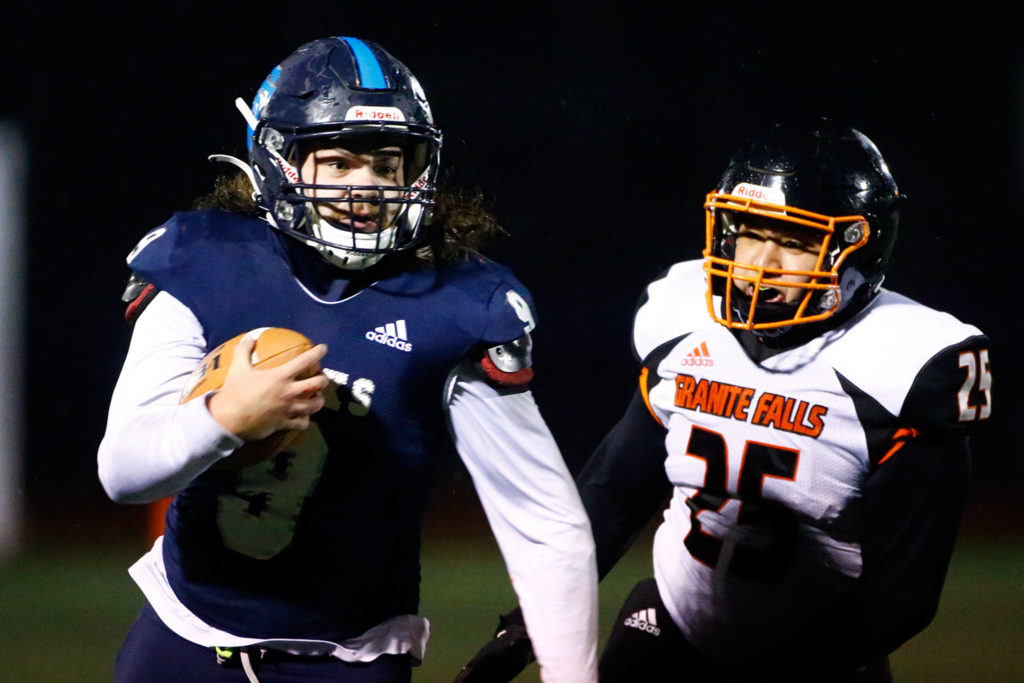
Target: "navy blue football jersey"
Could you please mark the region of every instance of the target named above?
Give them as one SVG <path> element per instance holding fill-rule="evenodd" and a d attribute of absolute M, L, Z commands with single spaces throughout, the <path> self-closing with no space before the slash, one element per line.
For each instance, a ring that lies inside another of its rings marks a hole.
<path fill-rule="evenodd" d="M 330 348 L 321 363 L 332 382 L 326 404 L 297 442 L 271 460 L 238 470 L 209 469 L 177 495 L 169 511 L 162 553 L 170 585 L 183 604 L 208 624 L 241 636 L 343 640 L 360 634 L 390 617 L 418 612 L 420 521 L 432 478 L 432 468 L 447 438 L 443 405 L 443 385 L 452 368 L 473 351 L 517 339 L 535 325 L 531 295 L 505 267 L 480 257 L 437 268 L 426 263 L 388 275 L 339 300 L 320 298 L 293 274 L 315 266 L 314 251 L 268 228 L 264 221 L 207 209 L 178 214 L 145 237 L 128 259 L 133 272 L 184 303 L 201 323 L 208 349 L 252 328 L 275 326 L 293 329 Z"/>

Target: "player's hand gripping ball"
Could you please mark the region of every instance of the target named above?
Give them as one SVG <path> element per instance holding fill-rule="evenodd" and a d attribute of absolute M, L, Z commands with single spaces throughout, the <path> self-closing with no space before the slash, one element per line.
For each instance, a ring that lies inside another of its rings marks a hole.
<path fill-rule="evenodd" d="M 185 403 L 222 387 L 230 369 L 235 351 L 241 341 L 247 337 L 255 340 L 251 356 L 251 364 L 254 369 L 264 370 L 281 366 L 314 346 L 310 340 L 299 332 L 279 327 L 266 327 L 255 329 L 232 338 L 211 351 L 194 370 L 181 394 L 179 403 Z M 280 430 L 262 439 L 248 442 L 212 467 L 220 469 L 239 469 L 268 459 L 289 447 L 302 432 L 298 430 Z M 295 379 L 302 379 L 314 376 L 321 371 L 319 364 L 315 363 Z"/>

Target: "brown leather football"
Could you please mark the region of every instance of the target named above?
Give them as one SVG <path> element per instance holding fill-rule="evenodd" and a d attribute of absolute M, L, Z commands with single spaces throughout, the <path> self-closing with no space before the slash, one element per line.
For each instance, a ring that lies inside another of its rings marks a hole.
<path fill-rule="evenodd" d="M 185 403 L 221 387 L 230 368 L 234 352 L 239 342 L 247 336 L 256 339 L 250 361 L 255 369 L 267 369 L 279 366 L 313 347 L 313 343 L 301 333 L 286 328 L 274 327 L 263 327 L 241 334 L 225 342 L 210 352 L 191 374 L 180 398 L 180 403 Z M 219 469 L 237 469 L 269 459 L 289 446 L 301 432 L 294 430 L 283 430 L 261 440 L 246 443 L 229 456 L 213 466 Z M 320 369 L 316 366 L 302 376 L 314 376 Z"/>

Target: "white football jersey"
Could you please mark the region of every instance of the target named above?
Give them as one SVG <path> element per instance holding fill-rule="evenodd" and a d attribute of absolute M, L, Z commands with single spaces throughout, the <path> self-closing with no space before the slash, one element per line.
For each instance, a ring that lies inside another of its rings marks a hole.
<path fill-rule="evenodd" d="M 987 341 L 978 329 L 884 289 L 867 308 L 845 324 L 800 346 L 780 352 L 758 363 L 747 354 L 732 331 L 713 322 L 707 312 L 702 261 L 681 262 L 648 288 L 647 299 L 637 311 L 634 332 L 635 351 L 645 362 L 641 383 L 652 415 L 667 428 L 665 471 L 675 490 L 654 542 L 654 570 L 661 597 L 689 642 L 710 655 L 738 662 L 773 656 L 812 628 L 828 628 L 821 611 L 849 591 L 861 570 L 858 503 L 863 479 L 913 437 L 964 428 L 988 416 L 991 404 Z"/>

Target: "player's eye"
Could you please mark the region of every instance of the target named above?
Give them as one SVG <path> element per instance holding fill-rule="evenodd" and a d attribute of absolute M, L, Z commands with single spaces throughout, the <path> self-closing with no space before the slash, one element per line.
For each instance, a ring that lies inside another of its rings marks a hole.
<path fill-rule="evenodd" d="M 766 237 L 760 233 L 754 231 L 744 227 L 742 227 L 738 230 L 737 237 L 739 239 L 744 239 L 761 242 L 766 241 Z"/>
<path fill-rule="evenodd" d="M 335 150 L 330 150 L 316 153 L 315 162 L 318 168 L 322 171 L 336 174 L 350 170 L 355 167 L 356 163 L 354 159 L 349 155 Z"/>
<path fill-rule="evenodd" d="M 822 242 L 813 235 L 809 235 L 806 237 L 786 237 L 779 243 L 783 248 L 793 253 L 801 253 L 816 254 L 821 246 Z"/>

